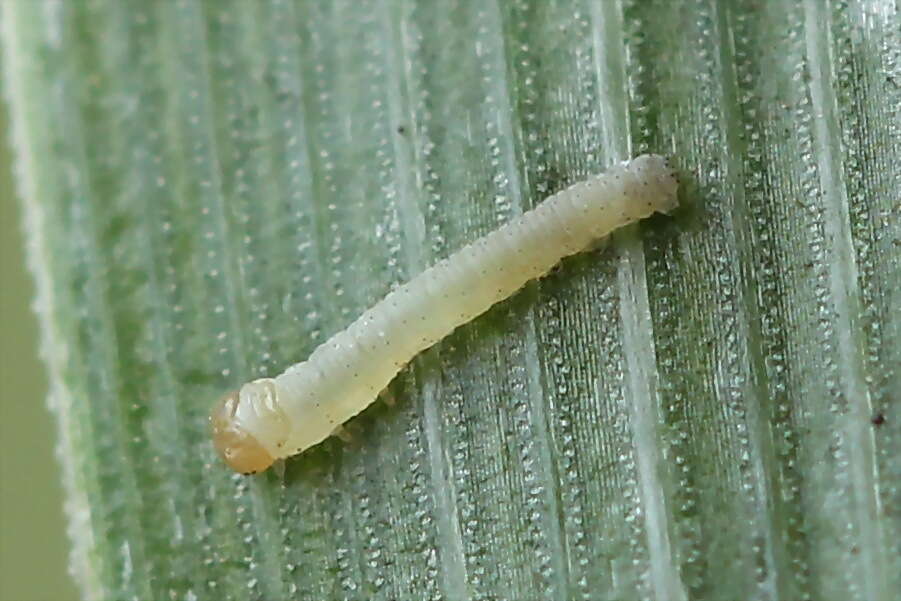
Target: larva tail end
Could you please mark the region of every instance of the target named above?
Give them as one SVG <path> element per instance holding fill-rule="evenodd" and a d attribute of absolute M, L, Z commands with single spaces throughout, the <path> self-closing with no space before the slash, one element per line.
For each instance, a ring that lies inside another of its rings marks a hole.
<path fill-rule="evenodd" d="M 210 422 L 214 447 L 222 459 L 234 470 L 242 474 L 249 475 L 265 470 L 275 461 L 270 454 L 255 438 L 240 426 L 235 418 L 239 397 L 238 390 L 224 396 L 213 409 L 210 416 Z"/>
<path fill-rule="evenodd" d="M 653 154 L 646 154 L 638 157 L 631 162 L 632 168 L 643 174 L 656 191 L 655 197 L 656 201 L 655 211 L 668 215 L 678 208 L 679 203 L 678 196 L 679 179 L 676 171 L 667 157 Z"/>

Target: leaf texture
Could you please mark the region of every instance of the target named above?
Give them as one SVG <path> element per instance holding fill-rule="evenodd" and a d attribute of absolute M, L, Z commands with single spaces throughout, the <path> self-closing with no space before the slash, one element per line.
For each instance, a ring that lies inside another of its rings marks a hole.
<path fill-rule="evenodd" d="M 901 40 L 897 3 L 891 0 L 770 2 L 597 0 L 476 2 L 225 0 L 21 2 L 1 6 L 5 78 L 30 257 L 66 477 L 73 568 L 86 599 L 348 599 L 891 600 L 901 597 Z M 683 211 L 618 232 L 607 247 L 583 254 L 422 355 L 390 385 L 396 406 L 376 405 L 351 422 L 352 443 L 330 440 L 260 477 L 233 476 L 214 456 L 205 424 L 209 407 L 224 391 L 295 363 L 397 284 L 561 188 L 613 162 L 647 151 L 671 155 L 683 174 Z"/>

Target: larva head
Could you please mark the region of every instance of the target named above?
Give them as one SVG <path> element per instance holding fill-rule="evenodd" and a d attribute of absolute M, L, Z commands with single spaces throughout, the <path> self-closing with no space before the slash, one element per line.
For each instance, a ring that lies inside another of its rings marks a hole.
<path fill-rule="evenodd" d="M 238 413 L 239 404 L 241 400 L 240 391 L 233 391 L 225 396 L 216 404 L 211 413 L 210 418 L 214 447 L 223 460 L 234 470 L 243 474 L 252 474 L 266 469 L 273 463 L 274 459 L 266 449 L 241 425 Z"/>

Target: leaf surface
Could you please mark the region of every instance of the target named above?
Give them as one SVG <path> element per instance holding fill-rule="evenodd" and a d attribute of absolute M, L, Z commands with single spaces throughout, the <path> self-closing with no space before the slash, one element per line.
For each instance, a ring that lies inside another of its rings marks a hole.
<path fill-rule="evenodd" d="M 860 599 L 890 601 L 901 595 L 901 297 L 900 23 L 894 2 L 536 1 L 483 2 L 98 1 L 7 3 L 2 8 L 5 77 L 30 256 L 65 470 L 74 568 L 87 599 Z M 582 254 L 420 356 L 390 385 L 395 407 L 378 404 L 350 423 L 352 443 L 331 440 L 258 478 L 233 476 L 214 456 L 205 424 L 214 399 L 251 378 L 280 373 L 405 279 L 564 187 L 613 162 L 648 151 L 672 155 L 683 176 L 683 210 L 618 232 L 607 247 Z"/>

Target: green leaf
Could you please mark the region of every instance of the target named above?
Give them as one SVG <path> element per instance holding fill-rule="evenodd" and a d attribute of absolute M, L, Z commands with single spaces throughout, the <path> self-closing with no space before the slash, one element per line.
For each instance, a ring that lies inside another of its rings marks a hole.
<path fill-rule="evenodd" d="M 87 599 L 858 599 L 890 601 L 901 596 L 901 118 L 901 26 L 891 3 L 658 1 L 478 2 L 224 0 L 22 2 L 2 3 L 5 78 L 29 249 L 65 472 L 74 569 Z M 564 186 L 613 162 L 646 151 L 671 154 L 682 171 L 684 209 L 672 218 L 655 218 L 616 234 L 608 248 L 585 253 L 420 356 L 391 386 L 396 406 L 377 405 L 350 423 L 352 443 L 331 440 L 259 477 L 231 475 L 213 453 L 204 421 L 211 404 L 228 389 L 296 362 L 397 284 Z"/>

